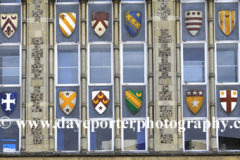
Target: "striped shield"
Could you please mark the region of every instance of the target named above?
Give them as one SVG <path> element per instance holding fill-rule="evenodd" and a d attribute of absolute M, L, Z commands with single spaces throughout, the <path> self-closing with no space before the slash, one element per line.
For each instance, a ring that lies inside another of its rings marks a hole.
<path fill-rule="evenodd" d="M 126 104 L 132 114 L 136 114 L 139 110 L 140 109 L 142 104 L 143 92 L 141 91 L 131 90 L 133 91 L 125 91 L 125 94 Z"/>
<path fill-rule="evenodd" d="M 194 36 L 198 33 L 202 25 L 202 11 L 186 11 L 185 14 L 185 21 L 186 27 L 191 35 Z"/>
<path fill-rule="evenodd" d="M 233 30 L 235 26 L 235 19 L 236 15 L 235 11 L 227 10 L 223 10 L 225 11 L 219 11 L 218 14 L 218 21 L 220 28 L 225 35 L 228 36 Z"/>
<path fill-rule="evenodd" d="M 65 13 L 59 13 L 59 25 L 60 29 L 62 32 L 67 38 L 70 37 L 74 30 L 76 26 L 76 13 L 71 12 L 67 12 Z"/>

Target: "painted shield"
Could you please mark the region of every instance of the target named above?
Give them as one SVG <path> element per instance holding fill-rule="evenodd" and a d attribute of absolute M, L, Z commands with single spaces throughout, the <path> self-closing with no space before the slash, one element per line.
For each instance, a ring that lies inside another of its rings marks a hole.
<path fill-rule="evenodd" d="M 142 20 L 142 12 L 128 11 L 129 12 L 125 12 L 125 25 L 127 30 L 132 37 L 136 36 L 140 29 Z"/>
<path fill-rule="evenodd" d="M 191 35 L 194 36 L 198 33 L 202 25 L 202 11 L 186 11 L 185 14 L 185 23 L 186 27 Z"/>
<path fill-rule="evenodd" d="M 61 108 L 66 115 L 69 115 L 73 110 L 76 104 L 76 92 L 72 91 L 63 91 L 59 92 L 59 103 Z"/>
<path fill-rule="evenodd" d="M 221 105 L 224 110 L 225 111 L 229 114 L 235 109 L 237 102 L 237 94 L 238 94 L 236 90 L 220 90 L 220 99 Z"/>
<path fill-rule="evenodd" d="M 186 91 L 186 101 L 188 106 L 191 111 L 195 114 L 201 109 L 204 99 L 204 91 L 200 90 L 190 90 Z"/>
<path fill-rule="evenodd" d="M 1 28 L 4 34 L 9 38 L 14 34 L 17 28 L 18 22 L 18 14 L 14 13 L 8 13 L 4 14 L 1 14 Z"/>
<path fill-rule="evenodd" d="M 4 112 L 8 115 L 10 115 L 14 110 L 16 106 L 17 102 L 17 93 L 15 92 L 2 92 L 4 93 L 0 93 L 1 102 L 1 106 Z"/>
<path fill-rule="evenodd" d="M 131 90 L 133 91 L 125 91 L 125 95 L 126 103 L 127 107 L 128 107 L 132 114 L 136 114 L 139 110 L 141 108 L 143 96 L 143 92 L 141 91 Z"/>
<path fill-rule="evenodd" d="M 70 37 L 75 29 L 76 25 L 76 13 L 72 12 L 67 12 L 65 13 L 59 13 L 59 25 L 60 29 L 62 32 L 67 38 Z"/>
<path fill-rule="evenodd" d="M 104 113 L 106 110 L 108 106 L 109 102 L 109 91 L 92 91 L 92 99 L 93 105 L 95 109 L 100 115 Z"/>
<path fill-rule="evenodd" d="M 107 12 L 92 12 L 92 22 L 91 20 L 92 26 L 96 34 L 100 37 L 106 32 L 109 22 L 109 13 Z"/>
<path fill-rule="evenodd" d="M 220 28 L 225 35 L 228 36 L 233 30 L 235 26 L 236 16 L 236 15 L 235 11 L 227 10 L 223 10 L 225 11 L 219 11 L 218 14 L 218 21 Z"/>

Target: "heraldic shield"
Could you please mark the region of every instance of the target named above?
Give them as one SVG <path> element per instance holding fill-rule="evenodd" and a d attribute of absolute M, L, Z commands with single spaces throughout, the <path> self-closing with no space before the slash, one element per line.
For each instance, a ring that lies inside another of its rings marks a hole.
<path fill-rule="evenodd" d="M 139 110 L 141 108 L 143 96 L 143 92 L 141 91 L 131 90 L 133 91 L 125 91 L 125 95 L 126 103 L 127 107 L 128 107 L 132 114 L 136 114 Z"/>
<path fill-rule="evenodd" d="M 235 24 L 236 18 L 235 20 L 236 15 L 235 11 L 227 10 L 223 10 L 225 11 L 219 11 L 218 14 L 218 21 L 220 28 L 225 35 L 228 36 L 233 30 L 235 26 Z"/>
<path fill-rule="evenodd" d="M 235 109 L 237 102 L 237 94 L 238 94 L 236 90 L 220 90 L 220 99 L 221 105 L 225 112 L 227 112 L 229 114 Z"/>
<path fill-rule="evenodd" d="M 59 103 L 61 108 L 66 115 L 69 115 L 73 110 L 76 104 L 76 92 L 72 91 L 63 91 L 59 92 Z"/>
<path fill-rule="evenodd" d="M 191 35 L 194 36 L 198 33 L 202 25 L 202 11 L 186 11 L 185 14 L 185 23 L 186 27 Z"/>
<path fill-rule="evenodd" d="M 186 101 L 188 106 L 191 111 L 195 114 L 201 109 L 204 99 L 204 92 L 201 90 L 190 90 L 186 91 Z"/>
<path fill-rule="evenodd" d="M 8 115 L 10 115 L 14 110 L 16 106 L 17 102 L 17 93 L 15 92 L 2 92 L 4 93 L 0 93 L 1 105 L 2 108 L 4 112 Z"/>
<path fill-rule="evenodd" d="M 92 12 L 92 21 L 91 21 L 93 29 L 98 36 L 100 37 L 106 32 L 109 22 L 109 13 L 107 12 Z"/>
<path fill-rule="evenodd" d="M 18 22 L 18 14 L 14 13 L 8 13 L 4 14 L 1 14 L 1 28 L 4 34 L 9 38 L 14 34 L 17 28 Z"/>
<path fill-rule="evenodd" d="M 109 91 L 92 91 L 92 99 L 93 105 L 95 109 L 100 115 L 104 113 L 106 110 L 108 106 L 109 102 Z"/>
<path fill-rule="evenodd" d="M 76 25 L 76 13 L 72 12 L 67 12 L 65 13 L 59 13 L 59 25 L 60 29 L 62 32 L 67 38 L 70 37 L 75 29 Z"/>
<path fill-rule="evenodd" d="M 132 37 L 136 36 L 140 29 L 142 20 L 142 12 L 138 12 L 133 11 L 129 12 L 125 12 L 125 25 L 127 30 Z"/>

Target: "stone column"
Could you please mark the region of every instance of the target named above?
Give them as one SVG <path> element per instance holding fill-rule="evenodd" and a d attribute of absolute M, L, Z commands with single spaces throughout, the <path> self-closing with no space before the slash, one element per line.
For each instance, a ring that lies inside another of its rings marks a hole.
<path fill-rule="evenodd" d="M 147 0 L 147 32 L 148 52 L 148 89 L 148 112 L 149 120 L 153 121 L 154 105 L 154 99 L 153 95 L 154 91 L 153 78 L 153 50 L 152 33 L 152 0 Z M 154 129 L 149 129 L 148 145 L 148 149 L 149 151 L 153 151 L 154 149 Z"/>
<path fill-rule="evenodd" d="M 48 0 L 27 0 L 28 5 L 27 6 L 27 48 L 28 52 L 27 61 L 27 66 L 26 77 L 28 77 L 26 83 L 26 119 L 34 121 L 44 120 L 48 120 L 48 99 L 49 95 L 48 84 L 48 78 L 49 74 L 48 65 L 49 61 L 48 60 Z M 35 128 L 26 127 L 26 152 L 43 152 L 49 150 L 49 139 L 48 128 L 42 128 L 41 123 Z"/>
<path fill-rule="evenodd" d="M 117 0 L 115 0 L 113 1 L 114 5 L 113 13 L 114 15 L 114 99 L 115 105 L 114 103 L 115 109 L 115 121 L 119 119 L 120 119 L 120 94 L 121 96 L 120 89 L 120 70 L 119 65 L 120 67 L 119 42 L 119 2 L 121 1 Z M 115 144 L 114 148 L 115 152 L 120 152 L 121 150 L 121 131 L 118 127 L 117 129 L 117 124 L 115 124 Z"/>
<path fill-rule="evenodd" d="M 81 119 L 83 122 L 88 119 L 87 114 L 87 60 L 86 39 L 87 35 L 86 33 L 87 31 L 86 26 L 87 28 L 86 21 L 86 16 L 87 14 L 86 9 L 87 1 L 85 0 L 81 0 L 81 10 L 80 8 L 81 14 L 81 54 Z M 87 143 L 87 129 L 84 128 L 82 123 L 81 132 L 81 152 L 86 152 L 88 144 Z"/>
<path fill-rule="evenodd" d="M 27 24 L 27 0 L 22 0 L 22 120 L 25 121 L 26 119 L 26 77 L 27 59 Z M 21 150 L 25 150 L 26 148 L 26 128 L 21 127 Z"/>
<path fill-rule="evenodd" d="M 49 57 L 48 67 L 49 75 L 48 73 L 49 87 L 49 98 L 48 100 L 49 106 L 48 110 L 49 114 L 49 122 L 53 122 L 51 123 L 54 124 L 54 87 L 54 66 L 55 62 L 54 57 L 54 4 L 55 0 L 49 0 L 49 17 L 48 21 L 49 25 L 49 41 L 48 52 L 49 50 L 48 59 Z M 50 127 L 49 130 L 49 148 L 50 150 L 54 150 L 55 146 L 54 139 L 54 132 L 53 127 Z"/>
<path fill-rule="evenodd" d="M 180 15 L 180 0 L 176 0 L 176 69 L 177 89 L 177 117 L 178 122 L 182 120 L 182 104 L 181 87 L 181 52 L 181 32 Z M 182 132 L 179 132 L 178 130 L 178 149 L 181 150 L 183 149 L 183 145 Z"/>
<path fill-rule="evenodd" d="M 216 103 L 215 96 L 215 63 L 212 62 L 215 62 L 214 51 L 214 29 L 214 1 L 212 0 L 208 0 L 208 39 L 209 41 L 208 48 L 209 53 L 208 51 L 209 58 L 208 56 L 209 62 L 208 60 L 209 68 L 209 99 L 210 105 L 209 103 L 210 108 L 209 109 L 210 113 L 210 117 L 209 117 L 211 122 L 210 135 L 210 150 L 213 151 L 217 151 L 217 150 L 216 129 L 212 128 L 213 124 L 212 119 L 212 117 L 216 117 L 215 110 Z"/>

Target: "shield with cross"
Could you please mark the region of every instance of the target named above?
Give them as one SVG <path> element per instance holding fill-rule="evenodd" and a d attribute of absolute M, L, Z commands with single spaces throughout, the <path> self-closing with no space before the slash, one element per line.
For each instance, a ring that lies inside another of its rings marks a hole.
<path fill-rule="evenodd" d="M 233 111 L 236 106 L 237 102 L 237 91 L 235 90 L 220 90 L 220 99 L 221 105 L 225 112 L 227 112 L 229 114 Z"/>
<path fill-rule="evenodd" d="M 1 106 L 3 110 L 8 116 L 13 112 L 16 107 L 17 101 L 17 93 L 15 92 L 2 92 L 4 93 L 0 93 L 1 105 Z"/>
<path fill-rule="evenodd" d="M 72 91 L 60 91 L 59 94 L 59 103 L 61 108 L 66 115 L 68 115 L 72 112 L 75 107 L 76 103 L 76 92 Z"/>

